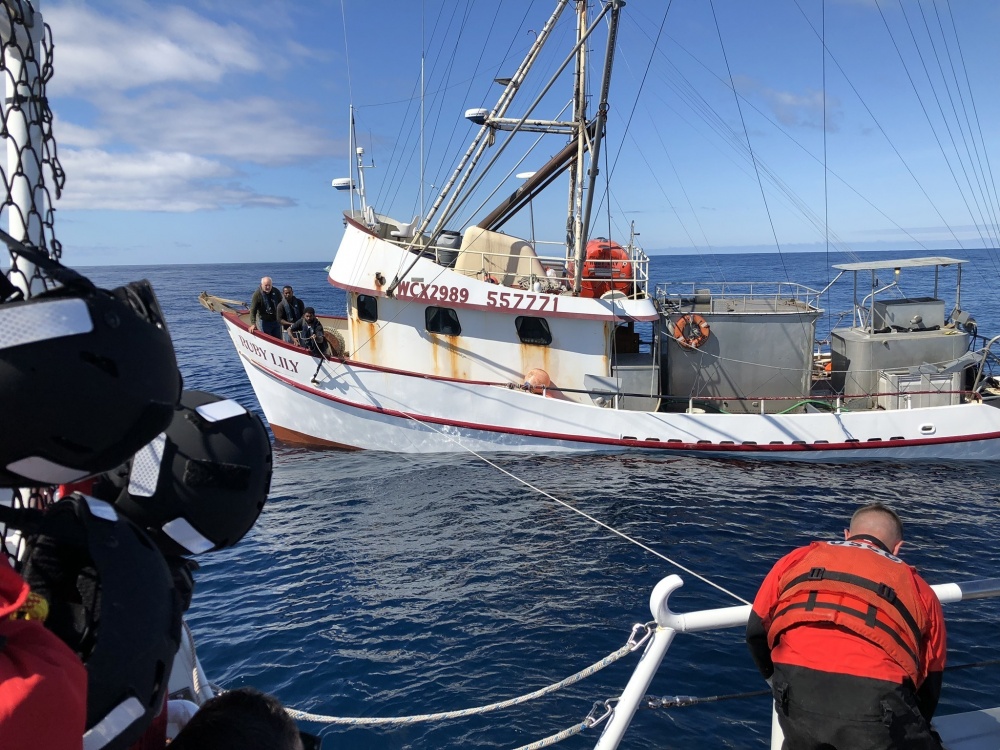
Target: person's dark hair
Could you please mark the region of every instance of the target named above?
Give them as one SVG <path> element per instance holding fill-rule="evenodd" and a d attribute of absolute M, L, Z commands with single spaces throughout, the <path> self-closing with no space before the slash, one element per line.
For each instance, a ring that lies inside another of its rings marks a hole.
<path fill-rule="evenodd" d="M 278 699 L 253 688 L 240 688 L 219 695 L 205 702 L 169 746 L 170 750 L 301 750 L 302 746 L 297 725 L 286 712 Z"/>
<path fill-rule="evenodd" d="M 313 307 L 306 307 L 303 312 L 303 314 L 309 313 L 315 315 L 315 311 Z"/>
<path fill-rule="evenodd" d="M 287 285 L 283 286 L 283 291 L 287 290 L 289 291 L 293 291 L 293 289 L 290 285 Z"/>

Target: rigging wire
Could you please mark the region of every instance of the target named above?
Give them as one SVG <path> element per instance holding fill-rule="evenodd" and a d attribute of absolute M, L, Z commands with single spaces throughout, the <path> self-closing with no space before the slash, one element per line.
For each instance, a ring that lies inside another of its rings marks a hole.
<path fill-rule="evenodd" d="M 956 139 L 951 124 L 942 104 L 941 97 L 928 67 L 928 63 L 918 41 L 913 26 L 901 0 L 900 8 L 923 71 L 949 141 L 954 152 L 972 200 L 979 213 L 980 219 L 977 223 L 972 207 L 965 198 L 964 189 L 955 176 L 956 185 L 962 193 L 971 217 L 978 230 L 983 245 L 987 247 L 987 242 L 982 233 L 982 227 L 985 223 L 981 207 Z M 938 64 L 938 70 L 943 76 L 943 72 L 934 42 L 928 28 L 928 36 L 930 45 Z M 952 109 L 961 132 L 961 126 L 957 119 L 957 112 L 952 101 Z M 945 79 L 945 89 L 950 99 L 951 93 Z M 942 153 L 947 161 L 948 157 L 942 146 Z"/>
<path fill-rule="evenodd" d="M 945 157 L 945 162 L 971 218 L 974 220 L 973 213 L 953 167 L 945 152 L 944 146 L 935 127 L 922 97 L 910 71 L 895 36 L 881 7 L 880 0 L 875 0 L 875 4 L 903 67 L 905 73 L 915 94 L 940 151 Z M 952 234 L 959 247 L 964 249 L 964 246 L 952 229 Z M 946 219 L 939 214 L 941 220 L 950 227 Z M 922 57 L 918 49 L 918 56 Z"/>
<path fill-rule="evenodd" d="M 975 190 L 969 180 L 970 189 L 975 197 L 978 189 L 976 200 L 984 225 L 981 230 L 985 229 L 991 243 L 995 245 L 996 241 L 995 233 L 989 228 L 996 225 L 996 215 L 992 210 L 992 206 L 985 186 L 981 160 L 973 159 L 973 149 L 978 152 L 967 113 L 964 108 L 964 100 L 955 69 L 951 53 L 939 15 L 936 15 L 937 27 L 941 37 L 944 52 L 948 60 L 955 91 L 954 95 L 943 65 L 927 16 L 922 5 L 918 4 L 924 24 L 924 28 L 930 41 L 949 102 L 961 137 L 964 150 L 976 182 Z M 956 95 L 962 104 L 966 128 L 963 128 L 963 119 L 955 102 Z M 984 208 L 991 221 L 987 222 L 983 216 Z M 973 141 L 970 149 L 969 139 Z M 965 134 L 968 129 L 968 138 Z"/>
<path fill-rule="evenodd" d="M 821 45 L 822 77 L 823 159 L 824 222 L 825 256 L 827 298 L 832 301 L 831 282 L 830 243 L 829 200 L 828 140 L 828 128 L 827 109 L 828 97 L 826 64 L 827 60 L 826 25 L 826 0 L 822 0 L 821 7 L 822 32 Z M 827 328 L 832 331 L 832 302 L 827 307 Z"/>
<path fill-rule="evenodd" d="M 675 88 L 675 92 L 719 137 L 748 161 L 752 160 L 746 143 L 727 125 L 700 93 L 674 65 L 674 76 L 685 85 Z M 757 156 L 757 161 L 768 180 L 778 191 L 778 197 L 788 201 L 787 205 L 792 207 L 823 236 L 825 232 L 824 223 L 792 189 Z M 828 174 L 909 238 L 916 245 L 927 250 L 925 245 L 835 171 L 827 165 Z M 740 93 L 735 92 L 745 106 L 751 109 L 817 164 L 822 165 L 822 159 L 814 154 L 794 137 L 788 130 Z M 668 36 L 677 47 L 729 90 L 733 90 L 729 82 L 715 74 L 710 68 L 679 41 Z M 832 241 L 839 251 L 858 261 L 857 255 L 833 230 L 829 230 Z M 670 109 L 696 132 L 700 132 L 682 113 L 665 103 Z M 830 50 L 826 50 L 850 86 L 854 88 Z M 855 88 L 854 93 L 869 112 L 870 116 L 875 119 Z M 664 75 L 661 80 L 668 85 L 679 86 Z M 805 17 L 818 39 L 819 34 Z M 637 31 L 645 34 L 645 28 L 640 26 Z M 638 150 L 642 153 L 641 144 L 636 143 Z M 738 162 L 733 162 L 742 170 Z M 658 131 L 657 136 L 663 142 Z"/>
<path fill-rule="evenodd" d="M 744 135 L 754 168 L 760 192 L 768 218 L 775 244 L 786 280 L 790 279 L 781 248 L 761 177 L 757 159 L 751 144 L 748 131 L 734 80 L 722 36 L 721 29 L 715 9 L 714 0 L 710 0 L 710 5 L 715 26 L 727 72 L 742 126 Z"/>
<path fill-rule="evenodd" d="M 923 185 L 906 160 L 896 147 L 894 143 L 874 113 L 844 69 L 831 49 L 826 46 L 826 53 L 867 113 L 876 127 L 882 135 L 918 188 L 957 243 L 958 238 Z M 842 178 L 834 171 L 830 169 L 830 174 L 835 177 L 845 186 L 891 223 L 917 245 L 927 251 L 926 245 L 905 228 L 899 224 Z M 798 0 L 793 0 L 812 31 L 818 37 L 822 38 L 820 33 L 814 27 L 802 8 Z M 857 258 L 855 254 L 851 253 L 852 257 Z"/>
<path fill-rule="evenodd" d="M 965 62 L 964 55 L 954 18 L 950 2 L 947 5 L 953 33 L 955 38 L 955 45 L 957 49 L 961 68 L 965 75 L 965 83 L 970 95 L 969 100 L 979 135 L 980 141 L 983 145 L 983 152 L 989 174 L 989 182 L 993 187 L 993 200 L 995 204 L 999 203 L 996 182 L 993 176 L 992 168 L 976 105 L 968 75 L 968 68 Z"/>

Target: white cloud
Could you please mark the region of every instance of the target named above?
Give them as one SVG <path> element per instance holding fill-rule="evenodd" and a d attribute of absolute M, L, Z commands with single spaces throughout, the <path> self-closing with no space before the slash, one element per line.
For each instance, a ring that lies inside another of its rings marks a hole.
<path fill-rule="evenodd" d="M 309 114 L 297 103 L 281 102 L 260 93 L 274 88 L 274 75 L 285 67 L 272 38 L 266 46 L 251 30 L 236 23 L 221 24 L 178 4 L 154 4 L 144 0 L 123 0 L 105 4 L 73 2 L 45 5 L 45 19 L 53 27 L 55 46 L 55 74 L 48 90 L 57 114 L 54 131 L 68 181 L 59 208 L 183 212 L 231 207 L 294 206 L 292 199 L 260 193 L 234 182 L 246 163 L 270 167 L 309 162 L 334 152 L 334 143 L 319 127 L 303 120 Z M 260 7 L 256 15 L 240 17 L 263 28 Z M 302 57 L 302 50 L 291 50 L 292 57 Z"/>
<path fill-rule="evenodd" d="M 764 86 L 747 76 L 738 76 L 736 80 L 737 88 L 742 92 L 754 92 L 767 103 L 776 120 L 786 127 L 801 126 L 815 128 L 823 128 L 824 97 L 822 91 L 808 89 L 803 93 L 779 90 Z M 837 122 L 839 110 L 839 99 L 828 96 L 825 103 L 827 124 L 827 131 L 834 132 L 838 131 Z"/>
<path fill-rule="evenodd" d="M 51 5 L 44 8 L 44 18 L 56 30 L 55 63 L 57 73 L 51 84 L 53 92 L 59 94 L 128 89 L 167 82 L 199 82 L 218 83 L 227 72 L 258 72 L 264 68 L 260 53 L 263 48 L 246 29 L 231 24 L 223 26 L 179 6 L 153 7 L 144 3 L 128 5 L 117 15 L 102 13 L 83 5 Z"/>
<path fill-rule="evenodd" d="M 53 131 L 60 148 L 95 148 L 106 142 L 108 138 L 108 134 L 98 130 L 78 125 L 62 118 L 55 113 L 53 123 Z"/>
<path fill-rule="evenodd" d="M 64 191 L 57 207 L 67 209 L 104 209 L 134 211 L 190 212 L 237 206 L 278 207 L 294 205 L 294 201 L 283 197 L 262 195 L 246 188 L 221 182 L 233 177 L 233 171 L 221 163 L 186 153 L 149 152 L 138 154 L 121 154 L 99 149 L 66 149 L 59 156 L 68 176 Z"/>
<path fill-rule="evenodd" d="M 239 98 L 203 98 L 189 92 L 157 91 L 137 97 L 109 96 L 102 101 L 101 126 L 111 131 L 117 139 L 141 148 L 154 144 L 157 149 L 172 151 L 176 150 L 268 165 L 278 165 L 328 155 L 334 146 L 317 127 L 298 122 L 285 105 L 263 96 Z"/>

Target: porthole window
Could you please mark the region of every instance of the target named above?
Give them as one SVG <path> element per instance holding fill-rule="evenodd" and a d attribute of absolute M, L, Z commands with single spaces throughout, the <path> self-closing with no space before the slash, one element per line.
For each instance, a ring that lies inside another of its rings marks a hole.
<path fill-rule="evenodd" d="M 552 342 L 552 335 L 546 319 L 538 317 L 528 316 L 519 316 L 515 318 L 515 325 L 520 341 L 525 344 L 530 344 L 544 346 L 549 346 Z"/>
<path fill-rule="evenodd" d="M 362 294 L 357 294 L 356 305 L 358 318 L 363 321 L 374 322 L 378 322 L 378 301 L 376 297 Z"/>
<path fill-rule="evenodd" d="M 461 335 L 461 327 L 457 313 L 454 309 L 441 307 L 428 307 L 425 311 L 425 319 L 426 329 L 428 332 L 446 335 Z"/>

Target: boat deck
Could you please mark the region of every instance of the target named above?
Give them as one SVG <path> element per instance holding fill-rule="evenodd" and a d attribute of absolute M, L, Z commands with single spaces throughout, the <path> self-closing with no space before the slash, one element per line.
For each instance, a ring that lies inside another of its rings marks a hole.
<path fill-rule="evenodd" d="M 938 717 L 934 718 L 933 725 L 939 733 L 945 746 L 950 750 L 983 750 L 1000 747 L 1000 707 Z"/>

